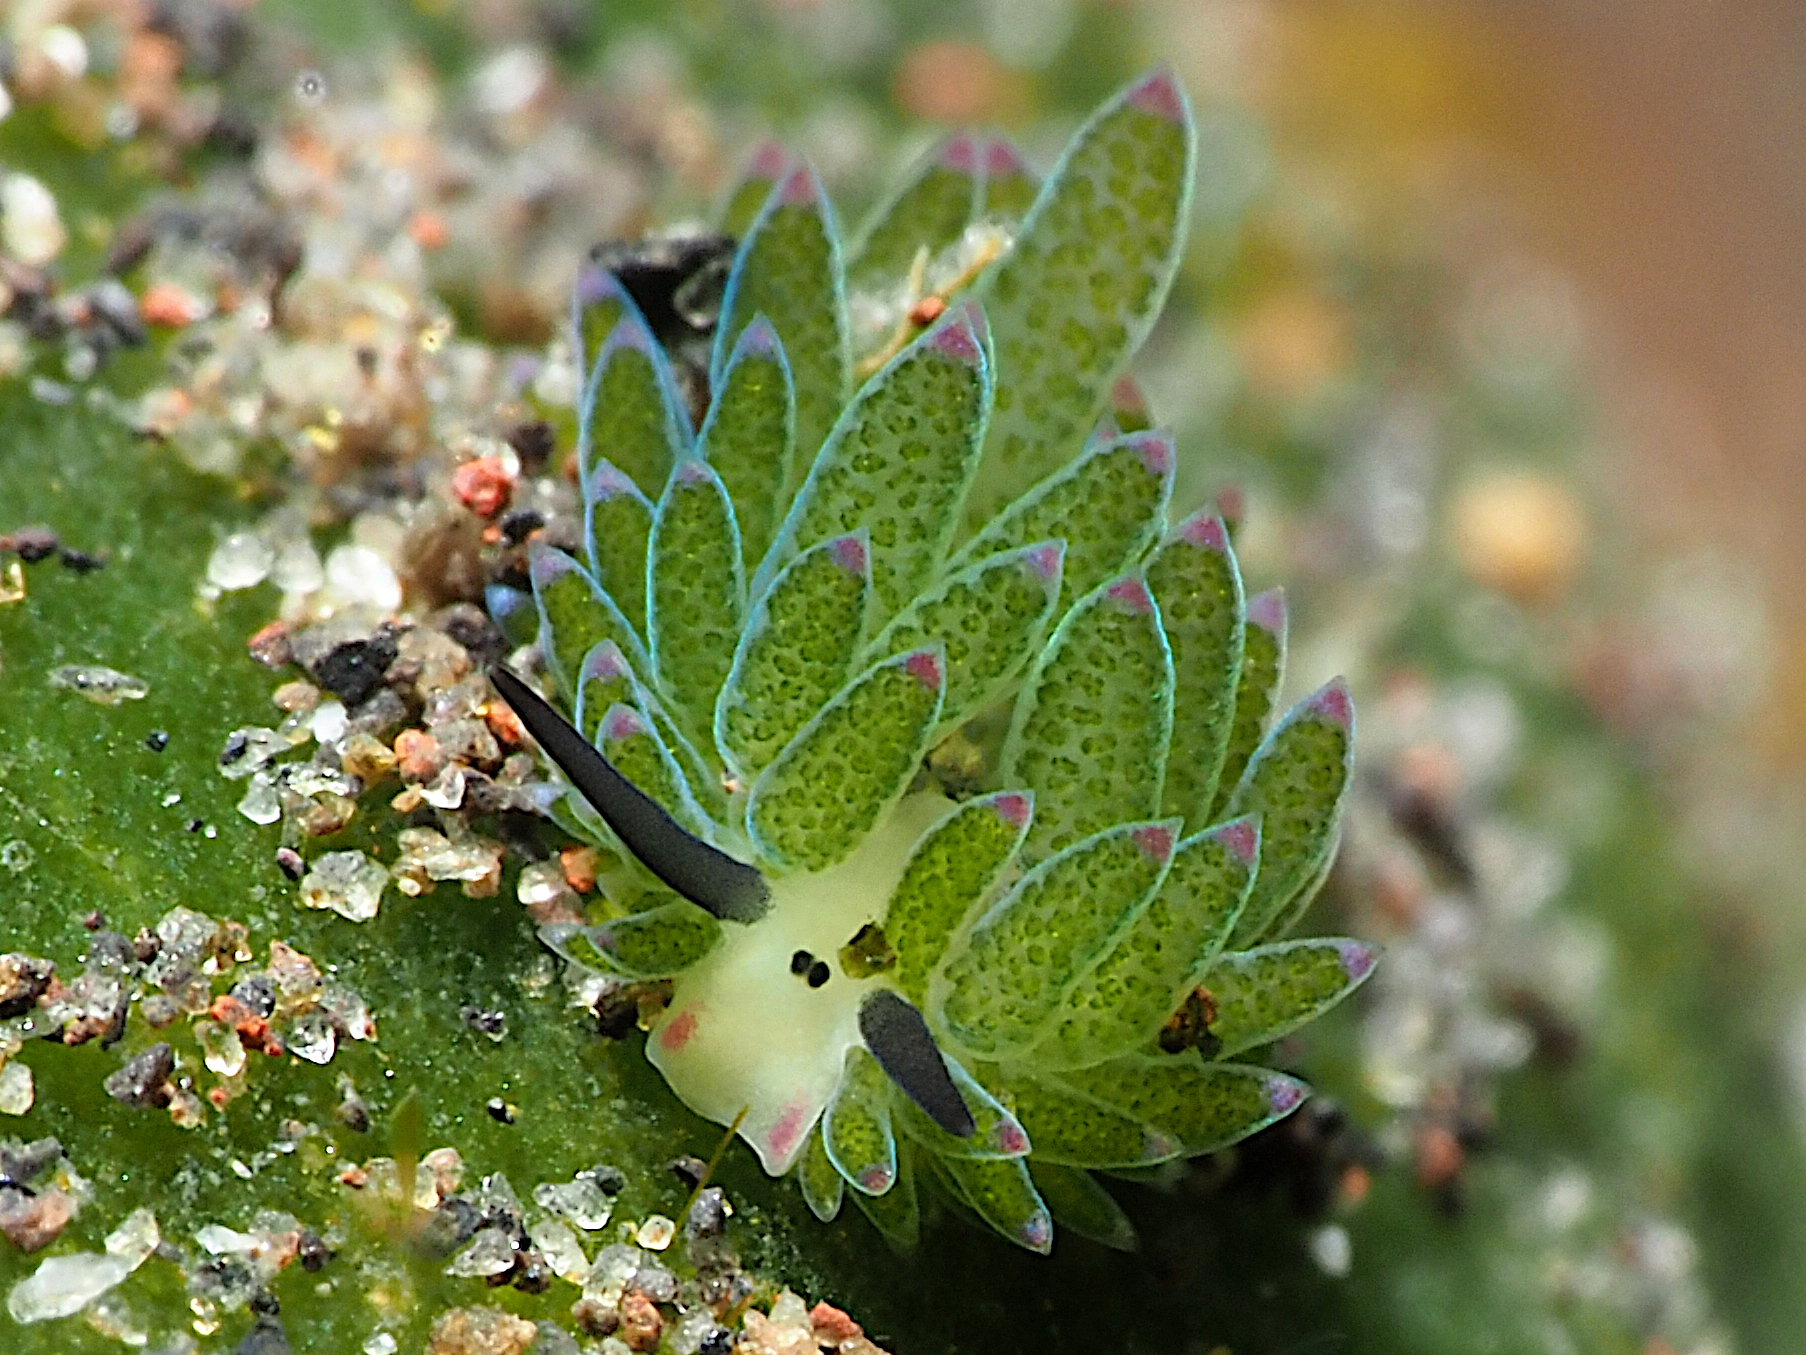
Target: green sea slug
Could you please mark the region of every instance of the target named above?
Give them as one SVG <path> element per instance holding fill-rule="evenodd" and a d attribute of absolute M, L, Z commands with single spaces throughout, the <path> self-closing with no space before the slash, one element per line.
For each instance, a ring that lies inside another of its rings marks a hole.
<path fill-rule="evenodd" d="M 549 701 L 507 669 L 495 681 L 570 784 L 566 819 L 625 861 L 610 921 L 546 927 L 544 939 L 564 956 L 621 978 L 671 981 L 646 1053 L 686 1105 L 741 1134 L 771 1174 L 791 1173 L 824 1220 L 849 1197 L 899 1246 L 915 1241 L 925 1183 L 1021 1246 L 1048 1251 L 1055 1221 L 1111 1245 L 1132 1245 L 1132 1229 L 1089 1169 L 1127 1171 L 1222 1148 L 1294 1110 L 1306 1093 L 1294 1078 L 1240 1061 L 1340 1000 L 1371 971 L 1374 950 L 1352 939 L 1281 940 L 1329 870 L 1349 776 L 1354 716 L 1339 680 L 1274 719 L 1286 624 L 1277 592 L 1246 600 L 1228 528 L 1208 510 L 1167 524 L 1176 449 L 1163 431 L 1119 431 L 1111 392 L 1160 310 L 1181 253 L 1195 151 L 1189 110 L 1171 74 L 1147 76 L 1095 113 L 1023 212 L 1020 163 L 1006 146 L 953 137 L 846 246 L 810 169 L 764 156 L 727 214 L 740 242 L 724 289 L 695 430 L 680 378 L 626 287 L 598 266 L 579 279 L 570 335 L 587 370 L 576 455 L 587 516 L 584 559 L 542 549 L 531 564 Z"/>

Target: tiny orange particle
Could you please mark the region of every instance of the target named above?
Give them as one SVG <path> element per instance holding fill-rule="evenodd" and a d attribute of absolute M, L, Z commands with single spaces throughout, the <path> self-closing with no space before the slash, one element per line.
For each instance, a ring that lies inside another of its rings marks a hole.
<path fill-rule="evenodd" d="M 1432 1123 L 1421 1127 L 1415 1135 L 1413 1149 L 1414 1163 L 1419 1184 L 1427 1189 L 1440 1189 L 1453 1183 L 1465 1166 L 1466 1155 L 1455 1133 L 1445 1125 Z"/>
<path fill-rule="evenodd" d="M 141 318 L 148 324 L 180 328 L 192 324 L 202 316 L 202 304 L 184 289 L 172 283 L 158 282 L 150 285 L 142 296 L 139 306 Z"/>
<path fill-rule="evenodd" d="M 573 846 L 561 850 L 560 863 L 567 883 L 577 894 L 585 894 L 594 889 L 596 884 L 596 853 L 592 848 Z"/>
<path fill-rule="evenodd" d="M 524 728 L 514 711 L 501 700 L 492 700 L 484 707 L 483 718 L 491 734 L 503 745 L 513 747 L 524 746 L 526 739 Z"/>
<path fill-rule="evenodd" d="M 397 736 L 393 746 L 402 781 L 412 784 L 431 781 L 444 768 L 447 759 L 437 740 L 431 734 L 419 729 L 405 729 Z"/>
<path fill-rule="evenodd" d="M 937 295 L 929 295 L 916 302 L 909 312 L 909 319 L 912 325 L 922 328 L 931 324 L 945 312 L 947 305 L 945 299 Z"/>
<path fill-rule="evenodd" d="M 453 495 L 479 517 L 492 518 L 507 505 L 512 492 L 513 478 L 498 457 L 482 457 L 460 464 L 454 472 L 452 483 Z"/>
<path fill-rule="evenodd" d="M 818 1302 L 810 1312 L 809 1316 L 814 1336 L 819 1343 L 837 1345 L 863 1337 L 863 1328 L 845 1312 L 825 1302 Z"/>
<path fill-rule="evenodd" d="M 449 230 L 444 218 L 435 212 L 423 210 L 414 214 L 408 222 L 406 228 L 409 235 L 422 249 L 433 251 L 444 247 L 449 239 Z"/>

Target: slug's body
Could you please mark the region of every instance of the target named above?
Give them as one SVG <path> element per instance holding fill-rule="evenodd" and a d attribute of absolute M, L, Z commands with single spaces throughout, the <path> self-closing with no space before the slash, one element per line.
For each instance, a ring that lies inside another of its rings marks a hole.
<path fill-rule="evenodd" d="M 597 268 L 579 282 L 572 336 L 590 367 L 577 451 L 588 519 L 584 560 L 542 550 L 532 564 L 541 654 L 561 713 L 505 669 L 496 683 L 572 784 L 572 824 L 622 851 L 617 918 L 546 931 L 559 953 L 626 978 L 670 978 L 672 994 L 646 1052 L 688 1106 L 739 1131 L 772 1174 L 795 1171 L 812 1209 L 831 1218 L 848 1191 L 890 1239 L 914 1241 L 919 1184 L 930 1173 L 952 1200 L 1024 1246 L 1047 1250 L 1055 1216 L 1087 1235 L 1126 1246 L 1128 1223 L 1085 1168 L 1132 1168 L 1224 1146 L 1295 1108 L 1305 1092 L 1293 1078 L 1233 1061 L 1335 1003 L 1369 972 L 1373 952 L 1352 940 L 1278 942 L 1328 870 L 1347 779 L 1354 717 L 1339 682 L 1272 721 L 1285 626 L 1277 593 L 1245 601 L 1226 525 L 1207 513 L 1167 527 L 1175 449 L 1164 433 L 1121 432 L 1105 408 L 1115 379 L 1156 315 L 1178 257 L 1194 150 L 1188 112 L 1170 75 L 1153 75 L 1095 115 L 1020 221 L 1025 171 L 1007 147 L 955 137 L 843 252 L 830 210 L 810 172 L 764 155 L 724 225 L 743 235 L 720 306 L 703 415 L 695 432 L 665 353 L 623 287 Z M 883 341 L 874 374 L 851 394 L 854 342 Z M 897 343 L 850 329 L 872 307 L 902 324 Z M 986 267 L 969 264 L 973 233 L 1014 242 Z M 1213 1017 L 1183 1042 L 1162 1034 L 1181 1009 Z M 951 279 L 956 295 L 921 295 L 931 275 Z"/>

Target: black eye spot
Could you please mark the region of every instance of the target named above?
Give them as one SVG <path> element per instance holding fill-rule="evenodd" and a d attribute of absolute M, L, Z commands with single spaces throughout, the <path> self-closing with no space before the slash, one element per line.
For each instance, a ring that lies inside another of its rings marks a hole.
<path fill-rule="evenodd" d="M 830 969 L 826 962 L 821 960 L 816 960 L 809 968 L 807 974 L 807 982 L 811 988 L 819 988 L 825 984 L 830 977 Z"/>
<path fill-rule="evenodd" d="M 792 955 L 790 963 L 790 972 L 795 975 L 801 976 L 807 973 L 814 962 L 814 958 L 808 951 L 799 949 Z"/>

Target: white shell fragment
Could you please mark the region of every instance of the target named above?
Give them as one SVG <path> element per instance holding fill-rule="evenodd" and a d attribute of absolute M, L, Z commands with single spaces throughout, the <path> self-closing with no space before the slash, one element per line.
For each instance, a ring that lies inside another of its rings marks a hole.
<path fill-rule="evenodd" d="M 7 1299 L 8 1313 L 14 1321 L 23 1325 L 73 1315 L 126 1278 L 134 1268 L 127 1260 L 117 1256 L 82 1252 L 51 1257 L 42 1262 L 34 1273 L 14 1286 Z"/>
<path fill-rule="evenodd" d="M 0 1066 L 0 1114 L 19 1116 L 28 1112 L 35 1101 L 35 1089 L 33 1075 L 30 1066 L 15 1060 Z"/>
<path fill-rule="evenodd" d="M 225 592 L 247 589 L 261 583 L 270 573 L 276 559 L 275 553 L 267 541 L 255 532 L 243 531 L 230 534 L 221 540 L 210 555 L 206 568 L 206 580 L 211 586 Z"/>
<path fill-rule="evenodd" d="M 10 173 L 0 180 L 0 243 L 9 255 L 28 266 L 41 267 L 53 261 L 64 247 L 67 238 L 55 198 L 42 182 L 27 173 Z"/>

